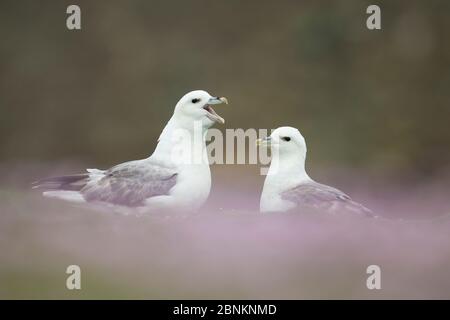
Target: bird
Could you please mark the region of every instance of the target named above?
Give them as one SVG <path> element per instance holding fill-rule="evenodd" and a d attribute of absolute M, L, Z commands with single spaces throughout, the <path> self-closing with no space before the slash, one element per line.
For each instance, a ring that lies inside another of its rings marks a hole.
<path fill-rule="evenodd" d="M 304 138 L 298 129 L 291 127 L 279 127 L 272 132 L 270 136 L 257 140 L 257 145 L 268 147 L 271 149 L 271 163 L 265 179 L 260 201 L 260 209 L 261 213 L 304 211 L 305 212 L 324 212 L 333 213 L 342 212 L 362 214 L 368 216 L 373 216 L 373 212 L 361 204 L 354 201 L 345 193 L 333 187 L 319 183 L 311 179 L 307 173 L 305 168 L 306 154 L 307 150 L 306 143 Z"/>
<path fill-rule="evenodd" d="M 206 134 L 208 129 L 216 123 L 224 124 L 225 120 L 213 109 L 212 105 L 228 104 L 227 98 L 214 96 L 203 90 L 194 90 L 184 95 L 175 106 L 173 114 L 160 134 L 157 145 L 154 151 L 148 158 L 121 163 L 106 170 L 92 169 L 86 169 L 85 173 L 46 178 L 33 182 L 33 188 L 43 189 L 43 196 L 65 200 L 75 203 L 87 204 L 100 209 L 105 209 L 127 214 L 133 213 L 172 212 L 181 210 L 185 212 L 197 211 L 208 198 L 211 186 L 211 176 L 206 149 Z"/>

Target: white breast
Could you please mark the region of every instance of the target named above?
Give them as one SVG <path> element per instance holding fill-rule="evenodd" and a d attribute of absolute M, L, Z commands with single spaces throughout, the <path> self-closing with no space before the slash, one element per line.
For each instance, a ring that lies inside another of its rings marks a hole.
<path fill-rule="evenodd" d="M 209 165 L 203 164 L 196 165 L 188 165 L 181 169 L 176 184 L 171 191 L 171 196 L 177 199 L 177 202 L 181 204 L 183 207 L 193 209 L 191 210 L 196 210 L 202 206 L 207 199 L 209 195 L 211 187 L 211 175 Z"/>
<path fill-rule="evenodd" d="M 290 201 L 281 198 L 281 193 L 286 190 L 294 186 L 298 183 L 298 179 L 295 177 L 287 175 L 276 173 L 278 174 L 270 174 L 270 172 L 266 177 L 260 201 L 260 211 L 264 213 L 271 212 L 283 212 L 291 209 L 295 207 L 295 204 Z"/>

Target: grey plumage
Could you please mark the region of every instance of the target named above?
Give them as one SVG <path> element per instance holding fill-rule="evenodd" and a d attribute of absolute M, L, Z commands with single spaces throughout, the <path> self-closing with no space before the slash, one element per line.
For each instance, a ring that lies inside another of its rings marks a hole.
<path fill-rule="evenodd" d="M 87 202 L 93 202 L 98 201 L 125 206 L 134 207 L 144 205 L 145 200 L 151 197 L 162 195 L 167 195 L 172 187 L 176 184 L 177 178 L 177 173 L 173 168 L 169 168 L 147 159 L 143 160 L 132 161 L 123 163 L 104 171 L 98 170 L 92 170 L 87 174 L 83 174 L 67 176 L 49 178 L 38 181 L 34 186 L 48 190 L 72 190 L 79 191 Z"/>
<path fill-rule="evenodd" d="M 38 188 L 48 190 L 59 190 L 78 191 L 82 189 L 85 185 L 89 177 L 88 172 L 83 174 L 78 174 L 62 176 L 44 178 L 39 180 L 32 183 L 32 188 Z"/>
<path fill-rule="evenodd" d="M 371 210 L 358 203 L 353 201 L 348 195 L 337 189 L 329 186 L 318 183 L 314 181 L 302 183 L 295 187 L 281 193 L 281 198 L 295 203 L 297 206 L 312 210 L 332 212 L 354 212 L 364 214 L 368 216 L 374 216 Z"/>
<path fill-rule="evenodd" d="M 138 206 L 143 205 L 145 200 L 150 197 L 168 194 L 170 189 L 176 184 L 176 179 L 177 173 L 173 170 L 157 165 L 149 165 L 145 161 L 133 161 L 121 164 L 110 169 L 105 173 L 105 177 L 101 178 L 96 184 L 86 186 L 81 191 L 87 201 L 102 201 L 120 205 L 133 206 Z"/>

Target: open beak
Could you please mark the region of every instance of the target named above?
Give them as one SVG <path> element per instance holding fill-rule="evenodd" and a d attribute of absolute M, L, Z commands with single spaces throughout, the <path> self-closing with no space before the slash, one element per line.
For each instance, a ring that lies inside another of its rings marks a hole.
<path fill-rule="evenodd" d="M 215 112 L 215 110 L 210 106 L 212 105 L 221 104 L 223 103 L 228 104 L 228 100 L 224 97 L 211 97 L 208 101 L 208 102 L 204 107 L 204 108 L 208 113 L 207 112 L 207 116 L 210 120 L 224 124 L 225 120 Z"/>
<path fill-rule="evenodd" d="M 256 141 L 256 145 L 258 146 L 261 146 L 270 147 L 271 143 L 271 137 L 269 136 L 261 139 L 257 139 Z"/>

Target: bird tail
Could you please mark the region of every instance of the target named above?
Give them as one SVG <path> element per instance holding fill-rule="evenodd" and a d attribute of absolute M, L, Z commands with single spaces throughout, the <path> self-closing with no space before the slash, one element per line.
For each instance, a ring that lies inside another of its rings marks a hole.
<path fill-rule="evenodd" d="M 83 173 L 85 174 L 80 174 L 61 176 L 45 178 L 32 183 L 32 189 L 57 190 L 76 191 L 80 191 L 87 183 L 89 179 L 89 173 Z"/>

